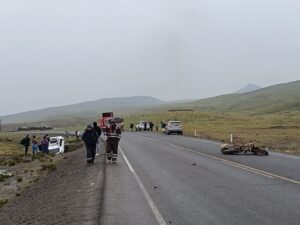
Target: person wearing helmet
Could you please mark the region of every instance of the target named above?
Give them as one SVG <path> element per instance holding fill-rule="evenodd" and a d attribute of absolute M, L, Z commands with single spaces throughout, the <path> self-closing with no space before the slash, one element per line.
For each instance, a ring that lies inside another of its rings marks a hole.
<path fill-rule="evenodd" d="M 107 126 L 106 133 L 107 138 L 106 142 L 107 158 L 107 159 L 113 163 L 115 163 L 117 162 L 118 150 L 118 144 L 120 140 L 121 136 L 121 132 L 120 128 L 116 126 L 116 124 L 114 120 L 110 120 L 109 122 L 110 126 L 108 128 Z"/>
<path fill-rule="evenodd" d="M 88 125 L 85 131 L 82 136 L 82 140 L 83 140 L 86 146 L 87 160 L 87 165 L 91 165 L 94 164 L 95 155 L 96 151 L 96 146 L 98 141 L 98 137 L 96 133 L 92 127 L 92 125 Z"/>

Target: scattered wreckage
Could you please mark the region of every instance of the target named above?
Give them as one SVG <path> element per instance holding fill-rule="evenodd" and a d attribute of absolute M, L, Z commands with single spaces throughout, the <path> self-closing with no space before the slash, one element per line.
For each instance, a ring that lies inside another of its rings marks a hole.
<path fill-rule="evenodd" d="M 226 143 L 221 145 L 221 152 L 224 154 L 243 154 L 262 155 L 267 155 L 269 154 L 267 150 L 264 148 L 260 147 L 257 145 L 253 143 L 243 144 L 242 145 L 234 143 Z"/>

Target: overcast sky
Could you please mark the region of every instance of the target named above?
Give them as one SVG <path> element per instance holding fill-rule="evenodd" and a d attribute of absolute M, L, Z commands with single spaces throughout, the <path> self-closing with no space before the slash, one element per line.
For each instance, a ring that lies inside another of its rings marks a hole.
<path fill-rule="evenodd" d="M 142 0 L 50 0 L 46 1 L 36 0 L 0 0 L 0 7 L 0 115 L 10 114 L 34 109 L 67 104 L 107 97 L 147 95 L 166 100 L 201 98 L 234 92 L 251 82 L 263 86 L 296 80 L 300 80 L 300 0 Z"/>

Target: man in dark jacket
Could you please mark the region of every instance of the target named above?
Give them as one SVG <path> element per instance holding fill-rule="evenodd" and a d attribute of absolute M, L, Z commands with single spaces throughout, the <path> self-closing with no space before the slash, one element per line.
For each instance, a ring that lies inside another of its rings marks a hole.
<path fill-rule="evenodd" d="M 93 124 L 93 128 L 96 132 L 98 137 L 102 136 L 101 135 L 102 130 L 101 129 L 98 125 L 97 122 L 94 122 Z"/>
<path fill-rule="evenodd" d="M 29 155 L 28 154 L 28 149 L 30 145 L 31 140 L 29 136 L 30 135 L 26 135 L 26 137 L 25 138 L 21 140 L 21 144 L 25 147 L 25 156 Z"/>
<path fill-rule="evenodd" d="M 102 130 L 101 129 L 98 125 L 97 122 L 93 122 L 93 130 L 96 132 L 98 140 L 97 139 L 96 150 L 96 155 L 98 156 L 100 153 L 100 148 L 99 139 L 101 135 Z"/>
<path fill-rule="evenodd" d="M 95 155 L 96 151 L 96 146 L 98 139 L 97 133 L 94 130 L 91 125 L 88 125 L 85 131 L 82 136 L 82 140 L 85 142 L 87 155 L 87 165 L 91 165 L 94 164 Z"/>

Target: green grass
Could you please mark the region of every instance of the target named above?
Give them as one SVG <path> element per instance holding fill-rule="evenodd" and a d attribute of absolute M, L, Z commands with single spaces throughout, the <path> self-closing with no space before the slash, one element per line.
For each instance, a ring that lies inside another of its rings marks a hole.
<path fill-rule="evenodd" d="M 20 141 L 23 137 L 24 139 L 24 134 L 10 133 L 0 133 L 0 157 L 3 156 L 18 156 L 24 153 L 24 148 L 21 144 L 20 146 Z"/>
<path fill-rule="evenodd" d="M 182 122 L 184 129 L 184 134 L 193 136 L 196 129 L 199 138 L 204 138 L 221 141 L 228 142 L 231 132 L 235 137 L 235 141 L 241 143 L 250 142 L 254 142 L 262 146 L 286 152 L 300 154 L 300 112 L 285 113 L 271 114 L 256 116 L 237 114 L 229 114 L 213 113 L 196 111 L 194 112 L 175 112 L 153 113 L 129 116 L 125 120 L 125 127 L 129 130 L 130 123 L 136 123 L 141 120 L 151 121 L 155 123 L 155 125 L 160 125 L 160 121 L 179 120 Z"/>
<path fill-rule="evenodd" d="M 265 88 L 252 92 L 241 94 L 232 94 L 219 96 L 211 98 L 204 99 L 196 101 L 190 103 L 180 104 L 173 107 L 187 107 L 196 109 L 204 111 L 215 112 L 228 112 L 242 113 L 250 115 L 262 115 L 270 113 L 275 113 L 289 111 L 300 111 L 300 81 L 297 81 L 288 83 L 276 85 Z"/>

